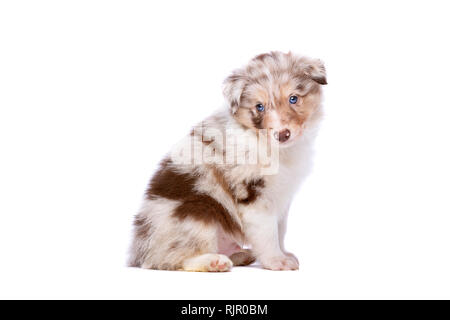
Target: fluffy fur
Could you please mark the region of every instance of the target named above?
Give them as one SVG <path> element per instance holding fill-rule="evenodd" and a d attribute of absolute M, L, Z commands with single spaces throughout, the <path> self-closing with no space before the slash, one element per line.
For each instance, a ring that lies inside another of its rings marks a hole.
<path fill-rule="evenodd" d="M 256 56 L 244 67 L 233 72 L 224 82 L 224 94 L 227 104 L 226 108 L 215 113 L 196 127 L 165 157 L 150 183 L 141 209 L 135 218 L 134 227 L 134 237 L 130 252 L 129 266 L 154 269 L 197 271 L 229 271 L 233 265 L 246 265 L 258 260 L 264 268 L 275 270 L 296 270 L 299 266 L 297 258 L 285 249 L 284 240 L 288 210 L 295 192 L 310 170 L 312 145 L 322 113 L 321 100 L 321 85 L 326 84 L 325 68 L 320 60 L 297 56 L 290 53 L 273 52 Z M 247 141 L 252 140 L 262 142 L 253 160 L 246 163 L 231 161 L 241 155 L 249 158 L 256 147 Z M 263 164 L 262 155 L 270 151 L 278 153 Z M 180 150 L 188 151 L 187 157 L 182 162 L 177 156 Z M 270 172 L 265 171 L 268 165 L 277 170 Z M 242 249 L 248 245 L 251 249 Z"/>

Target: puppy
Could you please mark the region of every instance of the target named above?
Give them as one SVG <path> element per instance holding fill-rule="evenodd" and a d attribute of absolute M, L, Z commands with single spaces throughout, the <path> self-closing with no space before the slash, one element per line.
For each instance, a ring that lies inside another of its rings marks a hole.
<path fill-rule="evenodd" d="M 299 266 L 298 259 L 283 246 L 289 207 L 295 192 L 310 170 L 312 145 L 322 115 L 321 96 L 321 85 L 327 84 L 325 69 L 321 61 L 288 53 L 271 52 L 256 56 L 245 67 L 236 70 L 225 80 L 223 92 L 226 99 L 226 108 L 215 113 L 197 126 L 164 158 L 149 184 L 142 207 L 134 220 L 134 237 L 130 252 L 129 266 L 153 269 L 221 272 L 230 270 L 233 265 L 248 265 L 258 260 L 263 267 L 272 270 L 296 270 Z"/>

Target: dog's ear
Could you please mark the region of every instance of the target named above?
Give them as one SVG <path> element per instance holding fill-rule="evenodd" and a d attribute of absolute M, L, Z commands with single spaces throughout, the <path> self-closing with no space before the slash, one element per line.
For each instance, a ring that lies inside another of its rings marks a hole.
<path fill-rule="evenodd" d="M 317 59 L 309 59 L 306 62 L 304 69 L 304 75 L 314 81 L 322 85 L 326 85 L 327 84 L 326 73 L 325 67 L 322 61 Z"/>
<path fill-rule="evenodd" d="M 245 74 L 243 70 L 235 70 L 232 74 L 225 79 L 223 87 L 223 93 L 230 107 L 233 114 L 236 113 L 237 109 L 238 109 L 241 97 L 247 83 Z"/>

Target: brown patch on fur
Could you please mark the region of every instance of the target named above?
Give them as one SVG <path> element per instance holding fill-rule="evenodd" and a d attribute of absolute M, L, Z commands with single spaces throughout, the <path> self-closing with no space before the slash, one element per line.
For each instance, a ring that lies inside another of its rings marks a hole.
<path fill-rule="evenodd" d="M 215 166 L 211 166 L 212 172 L 215 178 L 218 183 L 222 188 L 224 191 L 230 198 L 234 199 L 234 196 L 232 190 L 225 177 L 223 173 Z"/>
<path fill-rule="evenodd" d="M 203 144 L 207 146 L 211 144 L 213 141 L 214 143 L 214 138 L 209 139 L 211 140 L 206 140 L 204 136 L 202 134 L 201 140 Z"/>
<path fill-rule="evenodd" d="M 185 219 L 189 217 L 208 224 L 218 222 L 224 230 L 226 232 L 233 234 L 241 234 L 242 232 L 239 225 L 232 218 L 229 213 L 218 201 L 207 195 L 198 193 L 199 194 L 192 194 L 184 198 L 182 203 L 174 210 L 173 216 L 180 219 Z"/>
<path fill-rule="evenodd" d="M 146 193 L 148 198 L 152 199 L 156 196 L 163 197 L 174 200 L 181 200 L 187 195 L 193 192 L 194 185 L 197 179 L 194 175 L 176 172 L 171 166 L 171 160 L 166 159 L 161 162 L 160 168 L 153 177 L 148 188 Z"/>
<path fill-rule="evenodd" d="M 264 180 L 260 178 L 260 179 L 253 180 L 248 183 L 247 183 L 246 187 L 247 191 L 247 197 L 243 199 L 237 199 L 238 203 L 247 205 L 252 203 L 257 200 L 257 199 L 260 195 L 260 188 L 264 188 L 265 184 Z"/>
<path fill-rule="evenodd" d="M 151 223 L 144 217 L 137 215 L 134 220 L 135 232 L 136 237 L 143 239 L 149 238 L 150 234 Z"/>
<path fill-rule="evenodd" d="M 239 235 L 243 232 L 240 227 L 225 208 L 217 201 L 213 198 L 205 194 L 199 192 L 194 189 L 195 184 L 198 178 L 192 174 L 182 173 L 178 172 L 172 166 L 170 160 L 166 159 L 161 163 L 161 167 L 151 181 L 147 193 L 147 198 L 152 199 L 156 196 L 162 197 L 173 200 L 178 200 L 182 202 L 174 211 L 173 216 L 180 219 L 184 219 L 189 217 L 195 220 L 210 224 L 211 223 L 219 223 L 226 232 Z"/>
<path fill-rule="evenodd" d="M 250 109 L 249 111 L 252 115 L 252 121 L 255 128 L 260 129 L 264 128 L 263 122 L 264 118 L 264 114 L 262 112 L 254 114 L 253 113 Z"/>
<path fill-rule="evenodd" d="M 322 85 L 327 85 L 327 81 L 325 76 L 312 76 L 311 79 L 318 83 Z"/>
<path fill-rule="evenodd" d="M 252 110 L 255 109 L 255 105 L 251 107 L 242 107 L 238 108 L 236 113 L 234 117 L 243 127 L 248 128 L 259 129 L 263 129 L 268 127 L 268 120 L 265 112 L 257 112 Z"/>
<path fill-rule="evenodd" d="M 318 83 L 318 84 L 325 85 L 327 84 L 326 74 L 325 73 L 325 69 L 322 63 L 316 60 L 315 63 L 312 64 L 307 67 L 306 66 L 305 75 L 308 77 L 312 80 Z"/>
<path fill-rule="evenodd" d="M 233 254 L 229 257 L 231 261 L 232 261 L 234 266 L 246 266 L 251 264 L 256 261 L 256 259 L 253 255 L 250 250 L 246 249 L 248 250 L 243 250 L 239 252 L 237 252 Z"/>

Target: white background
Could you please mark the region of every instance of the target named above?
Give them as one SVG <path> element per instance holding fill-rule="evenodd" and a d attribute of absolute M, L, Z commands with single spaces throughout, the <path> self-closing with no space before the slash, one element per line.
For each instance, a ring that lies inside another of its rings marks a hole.
<path fill-rule="evenodd" d="M 449 8 L 446 1 L 276 1 L 1 1 L 0 14 L 0 298 L 232 298 L 236 299 L 333 298 L 450 298 L 450 207 L 449 203 L 450 169 L 449 29 Z M 299 272 L 273 272 L 255 268 L 236 268 L 226 275 L 141 270 L 125 268 L 132 218 L 137 211 L 147 183 L 160 158 L 191 126 L 222 105 L 221 84 L 226 75 L 255 55 L 270 50 L 290 51 L 322 59 L 327 66 L 329 84 L 325 89 L 326 118 L 317 141 L 315 167 L 291 208 L 286 247 L 299 257 L 301 265 Z"/>

